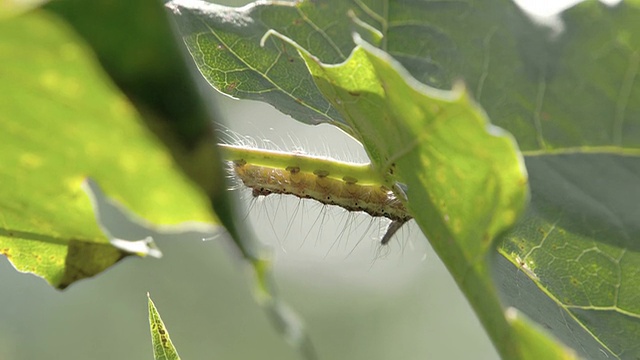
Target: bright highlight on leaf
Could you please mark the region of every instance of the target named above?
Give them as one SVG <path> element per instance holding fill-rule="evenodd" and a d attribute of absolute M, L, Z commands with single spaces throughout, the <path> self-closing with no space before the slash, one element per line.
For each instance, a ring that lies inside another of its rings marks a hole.
<path fill-rule="evenodd" d="M 179 360 L 180 358 L 169 336 L 168 331 L 163 322 L 149 294 L 147 292 L 148 302 L 149 318 L 151 334 L 155 360 Z"/>

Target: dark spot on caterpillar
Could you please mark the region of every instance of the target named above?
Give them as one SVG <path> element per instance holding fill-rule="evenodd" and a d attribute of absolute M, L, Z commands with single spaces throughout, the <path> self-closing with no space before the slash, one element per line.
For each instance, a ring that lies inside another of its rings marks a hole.
<path fill-rule="evenodd" d="M 348 93 L 352 96 L 356 97 L 360 96 L 360 93 L 358 92 L 349 91 Z"/>
<path fill-rule="evenodd" d="M 236 166 L 241 167 L 246 165 L 246 161 L 243 159 L 238 159 L 240 160 L 235 160 L 233 161 Z"/>
<path fill-rule="evenodd" d="M 300 172 L 300 168 L 296 166 L 289 166 L 285 169 L 288 171 L 293 174 L 296 174 Z"/>
<path fill-rule="evenodd" d="M 269 190 L 262 188 L 254 188 L 252 191 L 252 195 L 253 197 L 266 196 L 271 194 L 272 192 Z"/>
<path fill-rule="evenodd" d="M 343 181 L 344 181 L 348 184 L 353 184 L 357 183 L 358 180 L 356 178 L 348 176 L 344 176 L 346 177 L 343 177 Z"/>
<path fill-rule="evenodd" d="M 390 166 L 390 167 L 388 171 L 390 175 L 393 175 L 395 171 L 396 164 L 394 163 L 393 162 Z"/>
<path fill-rule="evenodd" d="M 316 170 L 312 173 L 317 176 L 323 178 L 323 177 L 327 177 L 329 174 L 329 172 L 325 170 Z"/>

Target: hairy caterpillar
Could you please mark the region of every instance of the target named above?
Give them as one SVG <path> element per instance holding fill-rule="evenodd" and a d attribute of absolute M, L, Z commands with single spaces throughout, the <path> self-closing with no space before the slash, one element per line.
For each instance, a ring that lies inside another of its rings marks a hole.
<path fill-rule="evenodd" d="M 289 194 L 304 199 L 312 199 L 324 204 L 338 206 L 349 211 L 362 211 L 373 217 L 384 217 L 392 220 L 380 242 L 385 246 L 393 236 L 411 217 L 404 205 L 391 190 L 382 185 L 369 164 L 356 164 L 295 153 L 249 148 L 224 144 L 220 144 L 219 147 L 225 159 L 231 162 L 232 171 L 242 182 L 246 186 L 251 189 L 254 197 L 276 194 Z"/>

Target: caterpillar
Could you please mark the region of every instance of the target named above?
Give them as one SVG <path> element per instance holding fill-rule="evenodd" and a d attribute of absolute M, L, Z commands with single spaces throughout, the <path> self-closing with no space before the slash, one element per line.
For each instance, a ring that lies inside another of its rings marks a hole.
<path fill-rule="evenodd" d="M 250 148 L 225 144 L 218 144 L 223 158 L 230 162 L 231 172 L 247 187 L 251 189 L 253 197 L 266 196 L 273 194 L 288 194 L 304 199 L 312 199 L 323 204 L 338 206 L 348 211 L 362 211 L 373 217 L 384 217 L 391 220 L 380 242 L 382 245 L 386 245 L 403 224 L 412 219 L 405 206 L 400 199 L 377 178 L 370 164 L 356 164 L 338 161 L 333 159 L 279 151 Z"/>

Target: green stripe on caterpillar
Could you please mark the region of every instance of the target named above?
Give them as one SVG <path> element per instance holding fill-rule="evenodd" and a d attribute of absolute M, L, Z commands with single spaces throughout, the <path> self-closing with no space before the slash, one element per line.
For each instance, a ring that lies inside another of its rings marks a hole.
<path fill-rule="evenodd" d="M 380 242 L 386 245 L 404 223 L 412 219 L 404 205 L 391 190 L 382 185 L 381 179 L 377 177 L 370 164 L 357 164 L 301 154 L 220 144 L 220 148 L 223 158 L 231 162 L 232 172 L 250 189 L 255 197 L 273 194 L 289 194 L 304 199 L 312 199 L 324 204 L 339 206 L 348 211 L 362 211 L 373 217 L 384 217 L 392 220 Z"/>

